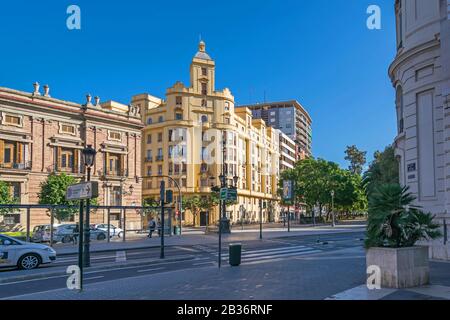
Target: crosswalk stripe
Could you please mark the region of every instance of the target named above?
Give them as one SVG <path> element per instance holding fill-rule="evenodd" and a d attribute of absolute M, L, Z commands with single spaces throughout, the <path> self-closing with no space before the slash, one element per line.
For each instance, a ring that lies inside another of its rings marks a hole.
<path fill-rule="evenodd" d="M 245 262 L 250 261 L 262 260 L 278 258 L 285 257 L 297 256 L 321 252 L 320 250 L 312 249 L 311 250 L 299 252 L 293 252 L 289 253 L 272 255 L 264 256 L 247 257 L 243 257 L 243 261 Z"/>
<path fill-rule="evenodd" d="M 271 249 L 258 250 L 244 251 L 243 249 L 242 253 L 243 257 L 245 255 L 263 254 L 267 254 L 279 252 L 281 253 L 286 252 L 296 251 L 307 250 L 311 249 L 311 248 L 303 246 L 297 246 L 295 247 L 287 247 Z M 228 253 L 225 253 L 224 256 L 228 256 Z"/>
<path fill-rule="evenodd" d="M 293 253 L 297 253 L 309 251 L 313 250 L 315 249 L 309 248 L 302 248 L 304 249 L 291 250 L 287 251 L 283 251 L 264 253 L 258 253 L 246 254 L 242 254 L 242 257 L 245 258 L 249 258 L 263 256 L 269 255 L 273 256 L 284 255 Z"/>

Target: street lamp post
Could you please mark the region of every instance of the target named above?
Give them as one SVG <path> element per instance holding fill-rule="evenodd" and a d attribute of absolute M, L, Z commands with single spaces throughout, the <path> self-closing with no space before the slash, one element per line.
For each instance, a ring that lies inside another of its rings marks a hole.
<path fill-rule="evenodd" d="M 263 200 L 261 199 L 259 200 L 260 212 L 259 218 L 260 222 L 260 235 L 259 237 L 261 241 L 262 239 L 262 216 L 263 204 Z"/>
<path fill-rule="evenodd" d="M 335 220 L 334 205 L 334 197 L 335 193 L 333 189 L 331 192 L 332 202 L 332 227 L 335 227 Z"/>
<path fill-rule="evenodd" d="M 84 252 L 83 267 L 90 267 L 90 199 L 86 199 L 86 217 L 84 225 Z M 91 177 L 91 167 L 93 166 L 95 159 L 96 151 L 91 145 L 87 145 L 82 151 L 83 158 L 86 169 L 87 174 L 86 181 L 89 182 Z M 82 227 L 80 225 L 80 230 Z"/>

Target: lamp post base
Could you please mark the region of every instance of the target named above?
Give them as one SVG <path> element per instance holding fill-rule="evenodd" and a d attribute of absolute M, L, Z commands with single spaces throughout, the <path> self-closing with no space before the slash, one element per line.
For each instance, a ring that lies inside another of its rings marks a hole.
<path fill-rule="evenodd" d="M 231 229 L 230 220 L 227 218 L 223 218 L 221 219 L 222 229 L 222 233 L 225 234 L 229 234 L 231 233 Z"/>

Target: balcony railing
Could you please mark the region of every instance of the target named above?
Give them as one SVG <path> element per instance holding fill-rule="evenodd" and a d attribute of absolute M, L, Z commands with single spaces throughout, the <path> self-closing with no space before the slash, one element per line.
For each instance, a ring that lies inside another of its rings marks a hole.
<path fill-rule="evenodd" d="M 27 162 L 21 163 L 0 163 L 0 169 L 9 169 L 26 170 L 31 170 L 32 164 L 31 160 Z"/>
<path fill-rule="evenodd" d="M 162 156 L 157 156 L 156 159 L 156 161 L 163 161 L 164 157 L 161 155 Z"/>
<path fill-rule="evenodd" d="M 153 157 L 146 157 L 145 160 L 145 162 L 153 162 Z"/>
<path fill-rule="evenodd" d="M 111 170 L 105 169 L 104 171 L 104 175 L 107 176 L 120 177 L 124 177 L 128 176 L 128 170 L 125 169 L 121 170 L 116 170 L 118 169 Z"/>

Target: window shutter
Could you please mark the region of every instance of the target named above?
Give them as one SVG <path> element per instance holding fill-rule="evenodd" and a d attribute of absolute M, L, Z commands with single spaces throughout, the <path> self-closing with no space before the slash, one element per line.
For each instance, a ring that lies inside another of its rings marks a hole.
<path fill-rule="evenodd" d="M 74 161 L 73 166 L 73 172 L 76 173 L 80 173 L 79 158 L 79 150 L 75 149 L 73 151 L 73 157 Z"/>
<path fill-rule="evenodd" d="M 60 147 L 56 147 L 56 160 L 55 158 L 56 171 L 60 171 L 61 161 L 61 154 L 62 148 Z"/>
<path fill-rule="evenodd" d="M 23 144 L 18 142 L 16 145 L 16 159 L 17 163 L 22 163 L 23 161 Z"/>
<path fill-rule="evenodd" d="M 0 140 L 0 164 L 3 164 L 4 160 L 4 141 L 2 140 Z"/>

